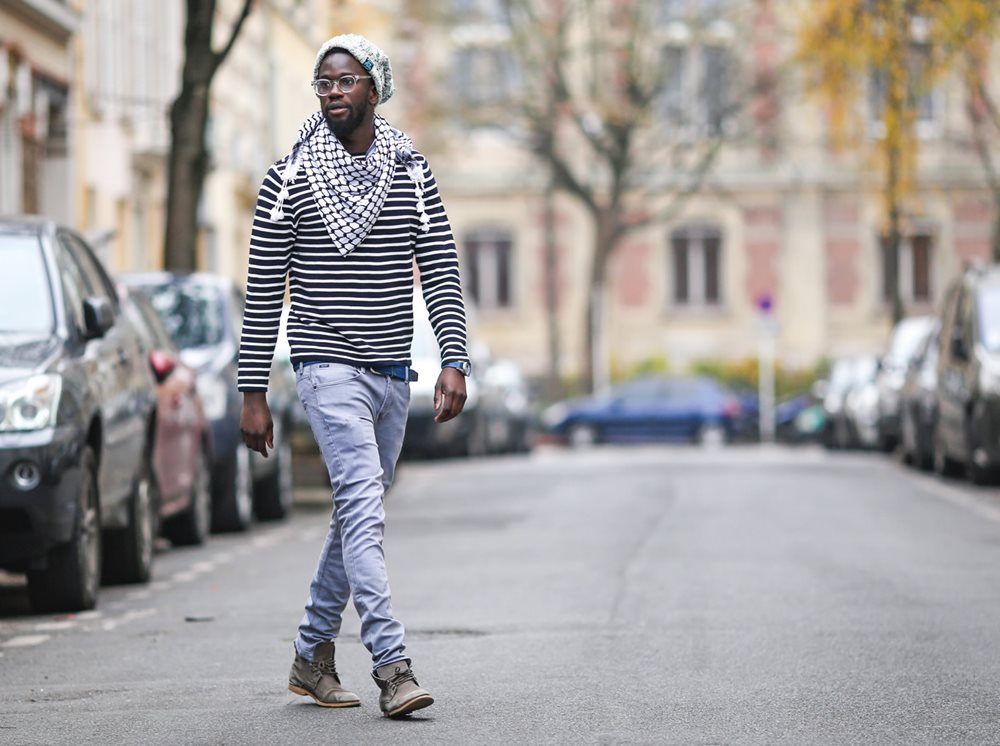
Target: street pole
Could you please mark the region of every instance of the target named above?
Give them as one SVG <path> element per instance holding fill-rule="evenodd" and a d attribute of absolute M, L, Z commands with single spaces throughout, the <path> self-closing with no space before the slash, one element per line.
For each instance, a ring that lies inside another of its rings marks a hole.
<path fill-rule="evenodd" d="M 775 363 L 776 351 L 777 323 L 772 314 L 773 302 L 771 296 L 766 294 L 757 299 L 757 306 L 760 313 L 758 320 L 758 392 L 759 414 L 759 436 L 762 443 L 774 442 L 776 431 Z"/>

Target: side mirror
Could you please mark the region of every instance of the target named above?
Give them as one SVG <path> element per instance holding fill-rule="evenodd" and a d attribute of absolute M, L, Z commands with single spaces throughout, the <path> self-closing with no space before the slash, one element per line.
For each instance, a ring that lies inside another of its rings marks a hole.
<path fill-rule="evenodd" d="M 110 302 L 107 298 L 89 297 L 83 303 L 85 334 L 87 340 L 103 337 L 114 324 L 114 313 Z"/>
<path fill-rule="evenodd" d="M 957 335 L 951 338 L 950 350 L 952 355 L 955 359 L 964 361 L 968 359 L 968 350 L 964 340 L 961 336 Z"/>

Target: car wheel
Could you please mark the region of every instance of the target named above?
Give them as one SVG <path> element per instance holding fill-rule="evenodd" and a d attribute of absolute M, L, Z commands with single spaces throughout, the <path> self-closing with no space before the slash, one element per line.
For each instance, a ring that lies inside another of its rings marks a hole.
<path fill-rule="evenodd" d="M 213 503 L 212 532 L 234 532 L 245 531 L 250 525 L 252 513 L 252 500 L 251 455 L 249 449 L 240 444 L 232 455 L 229 462 L 219 473 L 218 483 L 213 485 Z"/>
<path fill-rule="evenodd" d="M 143 583 L 149 580 L 153 561 L 154 541 L 157 531 L 158 504 L 156 486 L 151 466 L 151 453 L 147 452 L 143 458 L 139 473 L 135 479 L 128 507 L 128 524 L 125 528 L 109 531 L 104 544 L 104 581 L 116 583 Z"/>
<path fill-rule="evenodd" d="M 81 469 L 78 500 L 73 535 L 68 543 L 55 548 L 48 555 L 46 569 L 29 571 L 27 575 L 29 596 L 33 609 L 38 612 L 77 611 L 91 609 L 96 605 L 101 573 L 101 535 L 99 513 L 99 499 L 96 470 L 96 461 L 93 451 L 85 446 L 81 455 Z"/>
<path fill-rule="evenodd" d="M 570 428 L 568 432 L 568 441 L 573 448 L 590 448 L 598 442 L 598 434 L 594 426 L 584 423 L 574 423 Z"/>
<path fill-rule="evenodd" d="M 179 515 L 170 520 L 165 527 L 164 534 L 176 546 L 204 544 L 210 531 L 212 502 L 209 465 L 203 449 L 197 464 L 188 508 Z"/>
<path fill-rule="evenodd" d="M 266 521 L 280 520 L 286 517 L 291 510 L 293 499 L 293 482 L 292 449 L 290 441 L 282 432 L 282 428 L 278 428 L 275 437 L 276 446 L 270 457 L 276 459 L 273 472 L 253 484 L 253 509 L 257 518 Z"/>
<path fill-rule="evenodd" d="M 936 427 L 933 440 L 934 444 L 933 453 L 933 463 L 934 471 L 943 477 L 957 477 L 961 470 L 961 465 L 952 459 L 948 454 L 942 438 Z"/>
<path fill-rule="evenodd" d="M 970 420 L 966 427 L 966 457 L 965 470 L 967 478 L 971 483 L 978 486 L 991 485 L 995 480 L 995 473 L 989 468 L 976 462 L 975 453 L 979 448 L 979 441 L 975 433 L 975 422 L 979 421 L 980 413 L 975 410 L 970 416 Z"/>
<path fill-rule="evenodd" d="M 706 447 L 717 447 L 725 444 L 726 438 L 725 428 L 719 423 L 710 422 L 701 424 L 696 434 L 696 444 Z"/>

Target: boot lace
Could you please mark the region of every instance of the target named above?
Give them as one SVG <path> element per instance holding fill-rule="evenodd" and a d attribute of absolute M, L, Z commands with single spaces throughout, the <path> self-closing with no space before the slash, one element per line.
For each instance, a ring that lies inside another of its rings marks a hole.
<path fill-rule="evenodd" d="M 416 679 L 412 669 L 408 669 L 400 673 L 394 674 L 388 681 L 388 686 L 391 692 L 394 693 L 400 685 L 408 681 L 412 682 L 417 685 Z"/>
<path fill-rule="evenodd" d="M 325 659 L 327 660 L 311 661 L 310 666 L 314 673 L 333 676 L 339 683 L 339 677 L 336 669 L 334 659 Z"/>

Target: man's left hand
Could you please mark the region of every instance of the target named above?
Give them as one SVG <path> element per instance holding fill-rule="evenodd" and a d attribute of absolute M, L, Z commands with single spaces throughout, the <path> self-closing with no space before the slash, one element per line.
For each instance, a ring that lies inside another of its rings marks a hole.
<path fill-rule="evenodd" d="M 454 418 L 463 410 L 467 397 L 465 376 L 458 370 L 452 367 L 446 367 L 441 370 L 434 389 L 434 408 L 436 413 L 435 422 L 442 423 Z"/>

